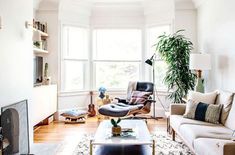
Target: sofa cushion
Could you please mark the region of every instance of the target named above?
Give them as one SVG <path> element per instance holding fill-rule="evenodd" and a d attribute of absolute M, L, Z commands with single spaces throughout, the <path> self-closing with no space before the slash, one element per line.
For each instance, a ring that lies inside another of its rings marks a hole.
<path fill-rule="evenodd" d="M 220 115 L 222 107 L 222 105 L 221 104 L 217 105 L 212 104 L 208 104 L 200 102 L 192 101 L 194 100 L 189 100 L 187 103 L 186 110 L 185 114 L 183 116 L 186 118 L 194 119 L 197 120 L 204 121 L 216 124 L 219 124 Z"/>
<path fill-rule="evenodd" d="M 216 91 L 208 93 L 202 93 L 193 91 L 189 91 L 188 98 L 188 100 L 192 100 L 194 101 L 206 103 L 210 104 L 214 104 L 218 93 L 218 91 Z"/>
<path fill-rule="evenodd" d="M 231 155 L 235 154 L 235 152 L 231 151 L 233 152 L 223 152 L 226 151 L 228 150 L 224 150 L 224 145 L 228 143 L 234 143 L 235 145 L 235 142 L 234 142 L 230 140 L 225 140 L 210 138 L 199 138 L 195 140 L 194 141 L 194 149 L 196 154 L 201 155 Z"/>
<path fill-rule="evenodd" d="M 225 123 L 225 126 L 233 130 L 235 130 L 235 119 L 234 121 L 235 115 L 235 101 L 234 99 L 229 113 Z"/>
<path fill-rule="evenodd" d="M 213 138 L 231 140 L 231 136 L 233 132 L 232 130 L 225 127 L 221 125 L 209 126 L 194 125 L 190 124 L 184 124 L 180 126 L 179 131 L 181 136 L 186 140 L 188 144 L 192 145 L 193 148 L 194 146 L 194 140 L 198 138 Z"/>
<path fill-rule="evenodd" d="M 217 124 L 214 124 L 206 122 L 196 120 L 185 118 L 181 115 L 171 115 L 170 118 L 170 123 L 173 128 L 177 131 L 179 131 L 179 129 L 180 125 L 187 124 L 202 125 L 210 126 L 214 126 Z"/>
<path fill-rule="evenodd" d="M 98 111 L 99 113 L 106 116 L 117 117 L 122 117 L 126 116 L 129 112 L 143 108 L 144 105 L 138 104 L 140 105 L 129 105 L 122 103 L 113 104 L 115 103 L 109 103 L 111 104 L 107 104 L 100 107 Z"/>
<path fill-rule="evenodd" d="M 223 106 L 220 118 L 220 122 L 223 124 L 225 124 L 225 122 L 227 118 L 232 105 L 234 93 L 225 91 L 220 91 L 220 92 L 216 99 L 216 103 L 217 105 L 219 104 L 223 105 Z"/>

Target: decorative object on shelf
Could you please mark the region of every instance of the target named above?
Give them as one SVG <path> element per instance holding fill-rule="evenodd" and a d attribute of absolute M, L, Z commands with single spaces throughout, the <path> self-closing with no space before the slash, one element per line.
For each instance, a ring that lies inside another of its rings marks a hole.
<path fill-rule="evenodd" d="M 121 121 L 121 120 L 119 117 L 117 121 L 116 121 L 113 119 L 111 119 L 111 124 L 113 125 L 112 130 L 112 135 L 115 136 L 120 136 L 120 135 L 122 131 L 120 126 L 118 125 Z"/>
<path fill-rule="evenodd" d="M 197 79 L 195 87 L 195 91 L 199 92 L 204 93 L 204 88 L 203 84 L 204 80 L 202 78 L 202 74 L 201 76 L 202 70 L 210 70 L 211 68 L 211 58 L 209 54 L 201 53 L 191 53 L 190 56 L 190 63 L 189 68 L 192 70 L 196 70 L 197 72 Z"/>
<path fill-rule="evenodd" d="M 47 39 L 49 35 L 45 32 L 47 32 L 47 23 L 42 24 L 41 22 L 33 20 L 33 24 L 30 24 L 32 23 L 26 21 L 25 24 L 26 28 L 31 28 L 33 31 L 33 43 L 34 47 L 33 50 L 35 54 L 46 54 L 48 53 L 47 48 Z"/>
<path fill-rule="evenodd" d="M 44 77 L 48 77 L 48 63 L 45 63 L 44 72 Z"/>
<path fill-rule="evenodd" d="M 103 105 L 111 103 L 112 100 L 110 99 L 108 94 L 107 93 L 103 99 L 102 98 L 103 102 Z"/>
<path fill-rule="evenodd" d="M 44 81 L 43 84 L 46 85 L 51 85 L 51 77 L 44 77 Z"/>
<path fill-rule="evenodd" d="M 160 99 L 157 94 L 157 91 L 155 87 L 155 66 L 154 68 L 156 59 L 156 54 L 154 53 L 151 57 L 151 58 L 146 60 L 145 63 L 151 66 L 152 68 L 152 74 L 153 78 L 152 76 L 154 87 L 153 95 L 153 99 L 154 101 L 156 100 L 156 96 L 157 98 L 164 110 L 164 111 L 168 111 L 167 110 Z M 155 111 L 156 107 L 155 103 L 153 105 L 154 112 L 153 110 L 153 118 L 156 118 L 156 113 Z"/>
<path fill-rule="evenodd" d="M 93 103 L 93 97 L 92 99 L 93 93 L 94 92 L 90 91 L 90 104 L 88 106 L 88 116 L 90 117 L 94 117 L 96 115 L 95 106 Z"/>
<path fill-rule="evenodd" d="M 43 81 L 44 79 L 43 84 L 46 85 L 50 85 L 51 83 L 51 77 L 48 76 L 48 63 L 45 63 L 44 72 L 44 77 Z"/>
<path fill-rule="evenodd" d="M 40 48 L 40 44 L 39 41 L 36 41 L 33 43 L 35 47 Z"/>
<path fill-rule="evenodd" d="M 105 96 L 105 92 L 108 90 L 104 87 L 100 87 L 98 91 L 99 91 L 100 95 L 99 93 L 99 96 L 102 100 Z"/>
<path fill-rule="evenodd" d="M 33 28 L 34 28 L 41 31 L 46 33 L 47 31 L 47 23 L 45 22 L 46 23 L 41 23 L 43 22 L 33 20 Z"/>
<path fill-rule="evenodd" d="M 157 44 L 154 45 L 161 58 L 162 59 L 167 63 L 168 67 L 164 81 L 168 88 L 169 93 L 168 97 L 175 103 L 181 103 L 183 97 L 187 96 L 188 91 L 193 89 L 194 88 L 196 75 L 189 70 L 189 57 L 190 53 L 193 48 L 193 46 L 192 42 L 183 35 L 179 33 L 185 30 L 180 30 L 176 32 L 176 33 L 168 35 L 164 34 L 158 37 L 159 40 Z"/>

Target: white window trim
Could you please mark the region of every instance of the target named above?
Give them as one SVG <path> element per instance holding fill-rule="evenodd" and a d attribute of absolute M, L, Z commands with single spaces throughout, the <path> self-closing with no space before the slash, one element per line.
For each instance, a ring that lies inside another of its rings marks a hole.
<path fill-rule="evenodd" d="M 64 74 L 65 76 L 65 62 L 66 60 L 80 62 L 87 63 L 87 67 L 89 70 L 89 63 L 88 65 L 89 60 L 89 56 L 90 52 L 89 47 L 90 49 L 89 38 L 90 30 L 89 26 L 81 25 L 82 24 L 70 23 L 61 23 L 60 32 L 60 54 L 59 63 L 60 69 L 59 74 L 60 80 L 59 89 L 60 93 L 64 93 L 81 92 L 90 90 L 87 87 L 87 83 L 89 83 L 89 77 L 86 78 L 86 72 L 83 76 L 84 81 L 83 86 L 84 84 L 84 89 L 72 90 L 65 90 L 65 83 L 61 81 L 65 81 L 66 80 Z M 70 57 L 65 56 L 65 54 L 63 50 L 64 49 L 63 44 L 63 38 L 64 34 L 63 32 L 63 28 L 67 26 L 83 28 L 87 29 L 88 33 L 88 55 L 87 59 L 70 58 Z M 86 70 L 86 66 L 84 64 L 84 70 Z"/>
<path fill-rule="evenodd" d="M 144 60 L 140 58 L 139 60 L 121 60 L 110 60 L 94 59 L 93 55 L 92 56 L 91 60 L 92 68 L 92 75 L 94 78 L 92 80 L 92 84 L 91 89 L 97 89 L 95 88 L 96 84 L 96 80 L 95 65 L 96 62 L 134 62 L 139 63 L 139 77 L 141 81 L 143 78 L 143 68 L 141 63 L 145 61 Z M 115 26 L 109 27 L 97 26 L 92 28 L 91 32 L 92 38 L 89 39 L 91 39 L 91 43 L 93 43 L 93 32 L 98 29 L 112 29 L 116 30 L 120 29 L 120 30 L 124 29 L 126 30 L 130 29 L 130 30 L 134 29 L 139 30 L 141 31 L 141 35 L 142 49 L 144 49 L 143 46 L 143 41 L 144 43 L 143 36 L 143 27 L 130 26 L 122 27 L 123 26 L 117 27 L 113 27 Z M 127 87 L 126 85 L 126 88 L 106 88 L 110 91 L 126 91 Z M 91 53 L 93 54 L 93 48 L 91 45 Z M 143 50 L 141 50 L 141 58 L 142 56 Z"/>
<path fill-rule="evenodd" d="M 145 27 L 145 30 L 147 30 L 151 28 L 162 26 L 164 26 L 168 25 L 170 28 L 170 33 L 174 32 L 174 27 L 173 25 L 174 21 L 170 22 L 168 21 L 164 21 L 166 22 L 157 23 L 149 25 Z M 155 89 L 157 90 L 155 91 L 160 92 L 168 92 L 168 88 L 166 87 L 159 87 Z M 153 71 L 149 72 L 149 75 L 152 81 L 153 81 L 153 72 L 151 72 Z M 155 62 L 161 62 L 165 61 L 163 60 L 159 58 L 160 59 L 156 59 Z M 146 32 L 146 41 L 145 39 L 146 43 L 147 43 L 148 37 L 147 39 L 148 35 L 147 33 L 149 32 Z M 146 51 L 149 48 L 148 45 L 146 45 Z M 147 55 L 147 51 L 146 52 Z"/>
<path fill-rule="evenodd" d="M 63 31 L 62 31 L 64 26 L 71 26 L 87 28 L 88 30 L 88 60 L 80 59 L 68 58 L 64 58 L 64 59 L 73 60 L 85 61 L 88 62 L 88 74 L 91 75 L 95 76 L 94 70 L 94 66 L 95 62 L 107 62 L 107 60 L 93 60 L 93 50 L 92 46 L 93 42 L 93 31 L 96 29 L 140 29 L 142 33 L 141 35 L 142 37 L 142 45 L 141 60 L 114 60 L 116 61 L 110 60 L 110 62 L 139 62 L 140 64 L 140 80 L 143 81 L 152 81 L 152 72 L 147 69 L 145 62 L 146 59 L 148 59 L 147 56 L 148 47 L 147 42 L 147 29 L 153 27 L 164 25 L 169 25 L 171 28 L 171 32 L 174 32 L 175 27 L 174 26 L 174 20 L 170 21 L 166 21 L 149 25 L 141 26 L 117 26 L 119 27 L 114 26 L 110 27 L 102 26 L 98 26 L 94 27 L 85 25 L 83 24 L 67 22 L 61 22 L 59 27 L 60 31 L 59 38 L 60 36 L 60 54 L 58 59 L 59 61 L 59 69 L 58 73 L 59 77 L 59 94 L 61 95 L 66 94 L 64 95 L 69 96 L 69 94 L 77 94 L 89 91 L 95 89 L 95 78 L 91 78 L 91 76 L 87 76 L 87 79 L 88 78 L 84 84 L 86 89 L 82 90 L 70 91 L 63 91 L 63 72 L 64 72 L 63 55 L 62 57 L 63 51 L 63 44 L 62 46 L 63 38 Z M 109 89 L 110 92 L 122 92 L 127 90 L 125 89 L 116 89 L 112 88 L 114 89 Z M 162 89 L 162 88 L 158 89 L 157 87 L 158 92 L 167 92 L 167 88 Z"/>

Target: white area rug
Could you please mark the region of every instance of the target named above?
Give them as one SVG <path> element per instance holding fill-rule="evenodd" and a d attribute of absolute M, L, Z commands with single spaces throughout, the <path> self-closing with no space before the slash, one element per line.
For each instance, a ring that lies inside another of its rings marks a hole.
<path fill-rule="evenodd" d="M 156 150 L 155 154 L 158 155 L 193 155 L 193 154 L 190 150 L 181 140 L 177 138 L 176 141 L 172 141 L 171 137 L 165 132 L 159 132 L 157 133 L 152 135 L 153 139 L 155 139 L 156 143 L 156 147 L 155 150 Z M 85 134 L 77 144 L 76 148 L 73 153 L 73 155 L 89 155 L 89 140 L 94 136 Z M 149 153 L 142 153 L 144 154 L 139 154 L 142 155 L 149 155 Z M 129 154 L 125 154 L 126 155 L 131 155 Z M 124 155 L 124 154 L 120 154 L 120 155 Z M 152 149 L 151 147 L 150 149 Z M 136 153 L 135 155 L 137 155 Z"/>

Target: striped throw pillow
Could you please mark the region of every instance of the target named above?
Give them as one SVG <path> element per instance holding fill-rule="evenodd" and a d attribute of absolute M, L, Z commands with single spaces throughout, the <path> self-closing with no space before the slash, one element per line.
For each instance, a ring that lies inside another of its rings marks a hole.
<path fill-rule="evenodd" d="M 183 117 L 197 120 L 202 121 L 208 122 L 216 124 L 219 124 L 221 109 L 222 111 L 222 105 L 207 104 L 207 103 L 198 102 L 191 100 L 190 99 L 187 103 L 186 107 L 186 111 Z"/>
<path fill-rule="evenodd" d="M 147 101 L 149 97 L 152 93 L 150 92 L 134 91 L 133 91 L 131 95 L 131 99 L 129 103 L 129 104 L 133 105 L 138 104 L 143 104 Z"/>

